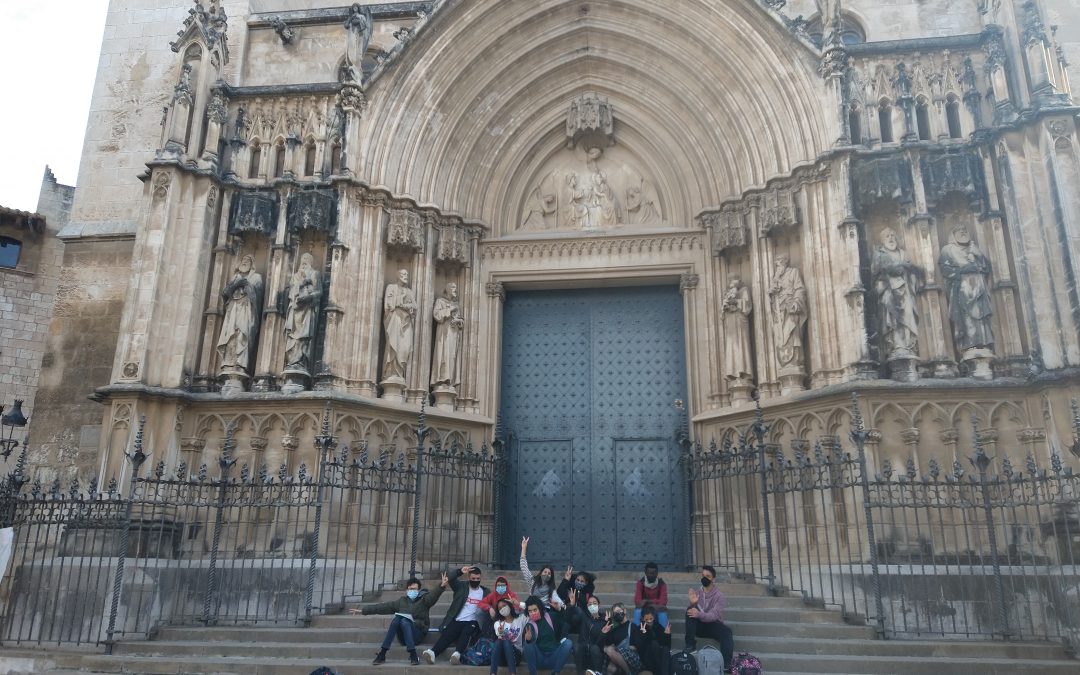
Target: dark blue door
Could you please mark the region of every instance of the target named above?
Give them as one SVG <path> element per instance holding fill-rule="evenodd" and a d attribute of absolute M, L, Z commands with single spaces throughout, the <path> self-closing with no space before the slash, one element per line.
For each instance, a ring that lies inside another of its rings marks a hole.
<path fill-rule="evenodd" d="M 638 568 L 649 559 L 667 566 L 681 566 L 687 527 L 676 439 L 683 418 L 673 402 L 685 398 L 685 351 L 682 302 L 677 287 L 637 287 L 633 288 L 510 293 L 506 301 L 503 333 L 502 420 L 510 435 L 512 482 L 507 506 L 512 511 L 513 537 L 530 536 L 530 561 L 534 567 L 545 562 L 588 569 Z"/>

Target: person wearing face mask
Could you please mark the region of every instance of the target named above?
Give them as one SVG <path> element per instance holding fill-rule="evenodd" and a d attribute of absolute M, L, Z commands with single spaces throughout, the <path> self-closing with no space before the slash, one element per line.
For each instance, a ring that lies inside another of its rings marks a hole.
<path fill-rule="evenodd" d="M 568 623 L 577 637 L 574 652 L 575 665 L 578 673 L 597 672 L 603 669 L 606 658 L 604 654 L 602 640 L 604 636 L 603 629 L 608 620 L 600 610 L 600 600 L 594 595 L 583 604 L 577 604 L 576 595 L 572 593 L 567 614 Z"/>
<path fill-rule="evenodd" d="M 498 620 L 497 605 L 502 599 L 510 599 L 516 607 L 519 602 L 518 598 L 509 588 L 507 577 L 499 576 L 496 580 L 494 591 L 490 593 L 482 599 L 479 605 L 480 610 L 487 614 L 489 621 L 481 621 L 482 632 L 489 637 L 495 637 L 493 626 L 494 622 Z"/>
<path fill-rule="evenodd" d="M 499 667 L 505 663 L 510 674 L 515 675 L 517 664 L 520 662 L 523 648 L 522 640 L 525 626 L 529 621 L 529 617 L 525 614 L 518 614 L 516 610 L 517 601 L 505 598 L 498 601 L 496 605 L 498 619 L 494 626 L 496 641 L 492 656 L 490 671 L 491 675 L 496 675 Z"/>
<path fill-rule="evenodd" d="M 526 613 L 529 621 L 525 626 L 523 652 L 530 675 L 536 675 L 538 669 L 550 669 L 553 675 L 558 675 L 568 660 L 573 647 L 571 640 L 565 638 L 562 611 L 545 608 L 541 600 L 535 596 L 530 596 L 526 601 Z"/>
<path fill-rule="evenodd" d="M 460 664 L 462 656 L 476 636 L 481 633 L 480 619 L 485 616 L 479 606 L 481 601 L 489 594 L 489 590 L 481 585 L 481 568 L 471 565 L 467 565 L 458 570 L 454 570 L 448 574 L 448 587 L 453 591 L 453 599 L 440 627 L 440 635 L 433 647 L 423 652 L 424 660 L 433 665 L 437 657 L 451 645 L 455 645 L 455 649 L 449 661 L 454 665 Z M 467 582 L 461 579 L 461 575 L 467 575 Z"/>
<path fill-rule="evenodd" d="M 527 559 L 527 549 L 530 537 L 523 537 L 521 542 L 520 569 L 522 573 L 523 579 L 530 589 L 530 595 L 540 597 L 545 607 L 551 607 L 551 599 L 556 590 L 555 571 L 551 565 L 544 565 L 537 574 L 531 572 Z"/>
<path fill-rule="evenodd" d="M 725 596 L 716 586 L 716 569 L 707 565 L 702 567 L 701 589 L 689 589 L 689 607 L 686 614 L 685 639 L 685 651 L 694 651 L 696 647 L 696 637 L 701 636 L 718 641 L 724 661 L 725 672 L 729 672 L 732 664 L 734 648 L 733 631 L 723 623 L 723 614 L 725 606 Z"/>
<path fill-rule="evenodd" d="M 671 635 L 670 625 L 665 628 L 660 626 L 656 610 L 651 605 L 645 605 L 641 610 L 641 618 L 640 623 L 634 624 L 630 630 L 630 649 L 636 652 L 641 664 L 641 669 L 650 671 L 654 675 L 668 675 L 670 663 Z"/>
<path fill-rule="evenodd" d="M 663 579 L 658 576 L 658 567 L 656 563 L 650 562 L 644 566 L 644 575 L 637 583 L 635 591 L 635 610 L 633 620 L 633 624 L 641 624 L 642 608 L 650 604 L 655 611 L 656 618 L 659 622 L 661 627 L 666 628 L 668 624 L 667 608 L 668 600 L 668 593 L 666 584 Z"/>
<path fill-rule="evenodd" d="M 416 647 L 428 632 L 430 608 L 437 603 L 444 590 L 449 584 L 447 576 L 443 573 L 441 585 L 432 593 L 422 588 L 421 582 L 413 577 L 407 581 L 405 595 L 393 601 L 363 606 L 360 610 L 353 609 L 350 613 L 368 615 L 395 615 L 385 636 L 380 650 L 373 661 L 373 666 L 384 663 L 387 652 L 396 638 L 407 648 L 411 665 L 419 665 Z"/>
<path fill-rule="evenodd" d="M 640 668 L 640 663 L 636 653 L 629 649 L 629 632 L 631 628 L 630 620 L 622 603 L 616 603 L 605 615 L 605 625 L 602 629 L 602 635 L 601 644 L 608 663 L 606 672 L 610 675 L 617 675 L 621 673 L 628 675 L 635 675 Z M 601 675 L 597 672 L 593 675 Z"/>
<path fill-rule="evenodd" d="M 587 605 L 587 600 L 594 594 L 596 577 L 591 573 L 583 571 L 573 572 L 572 566 L 568 566 L 564 574 L 563 580 L 559 585 L 556 594 L 564 606 L 568 604 L 570 589 L 577 591 L 577 602 L 581 605 Z"/>

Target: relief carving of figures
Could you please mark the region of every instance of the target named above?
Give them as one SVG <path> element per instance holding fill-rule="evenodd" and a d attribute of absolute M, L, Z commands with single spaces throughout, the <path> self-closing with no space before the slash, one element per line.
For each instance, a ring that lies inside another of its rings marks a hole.
<path fill-rule="evenodd" d="M 457 284 L 452 282 L 447 284 L 442 296 L 436 299 L 433 309 L 433 318 L 436 324 L 436 331 L 431 376 L 431 384 L 437 387 L 455 388 L 460 384 L 457 366 L 464 320 L 461 314 Z"/>
<path fill-rule="evenodd" d="M 657 199 L 655 190 L 647 180 L 643 180 L 638 184 L 632 184 L 627 188 L 626 201 L 627 219 L 629 223 L 638 225 L 654 223 L 658 223 L 661 219 L 657 204 Z"/>
<path fill-rule="evenodd" d="M 576 229 L 592 229 L 594 226 L 590 217 L 587 192 L 579 186 L 579 179 L 577 173 L 569 173 L 567 180 L 567 198 L 566 217 L 569 227 Z"/>
<path fill-rule="evenodd" d="M 790 266 L 789 256 L 782 254 L 776 257 L 773 279 L 769 293 L 772 303 L 777 361 L 783 375 L 785 371 L 803 371 L 805 360 L 803 340 L 803 328 L 807 320 L 807 295 L 802 276 L 798 269 Z"/>
<path fill-rule="evenodd" d="M 309 253 L 304 253 L 300 259 L 300 265 L 291 278 L 288 294 L 288 305 L 285 323 L 285 334 L 286 338 L 285 355 L 286 370 L 307 372 L 310 366 L 311 344 L 315 334 L 317 314 L 322 294 L 318 272 L 313 268 L 313 256 Z"/>
<path fill-rule="evenodd" d="M 398 282 L 387 284 L 384 296 L 384 316 L 385 350 L 383 365 L 383 380 L 404 384 L 407 369 L 412 355 L 417 307 L 414 292 L 409 286 L 409 272 L 403 268 L 398 274 Z"/>
<path fill-rule="evenodd" d="M 234 276 L 226 285 L 221 293 L 225 303 L 225 312 L 216 348 L 221 359 L 220 366 L 222 374 L 235 373 L 249 375 L 251 361 L 259 330 L 262 300 L 263 282 L 261 275 L 254 270 L 254 258 L 250 255 L 244 255 L 234 270 Z"/>
<path fill-rule="evenodd" d="M 880 235 L 881 245 L 875 250 L 871 265 L 871 272 L 880 308 L 879 327 L 883 342 L 885 359 L 889 360 L 917 358 L 918 353 L 918 324 L 916 296 L 922 285 L 923 271 L 913 264 L 907 252 L 899 246 L 896 232 L 890 228 L 885 228 Z"/>
<path fill-rule="evenodd" d="M 961 224 L 953 227 L 950 243 L 943 247 L 939 259 L 939 263 L 946 281 L 950 316 L 956 348 L 962 353 L 979 349 L 992 350 L 994 345 L 992 329 L 992 304 L 989 288 L 989 283 L 991 268 L 989 260 L 972 240 L 966 226 Z"/>
<path fill-rule="evenodd" d="M 749 289 L 742 281 L 738 273 L 730 273 L 728 277 L 729 285 L 723 296 L 721 304 L 723 315 L 723 356 L 722 365 L 726 380 L 731 383 L 749 384 L 753 379 L 752 352 L 750 318 L 753 306 Z"/>

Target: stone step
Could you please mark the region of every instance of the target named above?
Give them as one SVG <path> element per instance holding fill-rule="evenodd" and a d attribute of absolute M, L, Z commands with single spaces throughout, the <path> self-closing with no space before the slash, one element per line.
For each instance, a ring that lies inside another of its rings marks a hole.
<path fill-rule="evenodd" d="M 797 608 L 806 606 L 800 597 L 789 596 L 783 597 L 761 596 L 749 596 L 737 597 L 727 596 L 727 607 L 760 608 Z M 634 603 L 634 592 L 600 593 L 596 593 L 605 609 L 616 603 L 621 603 L 625 606 L 632 608 Z M 684 594 L 669 596 L 668 607 L 671 612 L 684 612 L 688 604 L 688 599 Z M 399 595 L 384 595 L 383 599 L 367 602 L 347 602 L 343 604 L 344 609 L 359 608 L 375 602 L 394 601 Z M 431 610 L 433 616 L 440 607 L 444 614 L 451 602 L 451 594 L 445 593 Z M 518 594 L 519 601 L 524 602 L 528 596 Z"/>
<path fill-rule="evenodd" d="M 843 624 L 843 618 L 836 612 L 806 608 L 800 606 L 775 608 L 771 607 L 759 608 L 729 607 L 725 612 L 725 620 L 733 622 L 743 622 L 756 621 L 797 623 L 802 622 L 816 623 Z M 313 616 L 312 625 L 318 627 L 353 627 L 361 617 L 345 614 Z M 674 612 L 672 618 L 673 626 L 679 627 L 682 623 L 681 612 Z M 439 617 L 439 613 L 433 610 L 432 617 Z"/>
<path fill-rule="evenodd" d="M 423 675 L 475 675 L 484 671 L 475 667 L 455 667 L 442 660 L 436 664 L 411 667 L 395 651 L 386 664 L 372 667 L 366 659 L 362 663 L 353 660 L 288 658 L 270 659 L 257 655 L 230 657 L 167 659 L 149 656 L 82 656 L 78 664 L 58 663 L 54 657 L 42 657 L 42 662 L 53 665 L 28 672 L 40 672 L 62 668 L 68 671 L 110 673 L 123 672 L 147 675 L 184 675 L 212 673 L 216 675 L 305 675 L 320 666 L 330 667 L 341 675 Z M 1013 675 L 1017 672 L 1033 675 L 1075 675 L 1079 663 L 1074 660 L 1027 660 L 975 658 L 847 656 L 761 652 L 757 654 L 767 673 L 835 673 L 869 675 L 887 674 L 938 675 L 944 672 L 954 675 Z M 574 673 L 572 666 L 563 672 Z"/>
<path fill-rule="evenodd" d="M 914 641 L 889 641 L 827 638 L 762 637 L 736 635 L 736 650 L 758 654 L 840 656 L 993 659 L 1022 659 L 1029 662 L 1067 659 L 1064 650 L 1045 643 L 993 643 Z M 239 657 L 256 654 L 261 658 L 294 658 L 361 661 L 371 658 L 379 649 L 380 640 L 339 643 L 285 642 L 226 642 L 180 641 L 125 642 L 117 644 L 115 654 L 122 655 L 174 657 L 178 656 L 219 657 Z M 404 649 L 396 645 L 393 652 L 404 658 Z M 682 639 L 676 638 L 673 645 L 678 649 Z"/>

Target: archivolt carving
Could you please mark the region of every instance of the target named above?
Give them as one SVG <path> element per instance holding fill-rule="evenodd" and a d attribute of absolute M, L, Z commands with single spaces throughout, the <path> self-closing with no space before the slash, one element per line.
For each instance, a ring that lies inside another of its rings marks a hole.
<path fill-rule="evenodd" d="M 595 239 L 552 242 L 527 242 L 508 244 L 486 244 L 482 250 L 482 258 L 487 259 L 510 259 L 567 257 L 594 255 L 625 255 L 639 253 L 656 253 L 699 250 L 702 246 L 701 236 L 696 234 L 614 239 Z"/>

